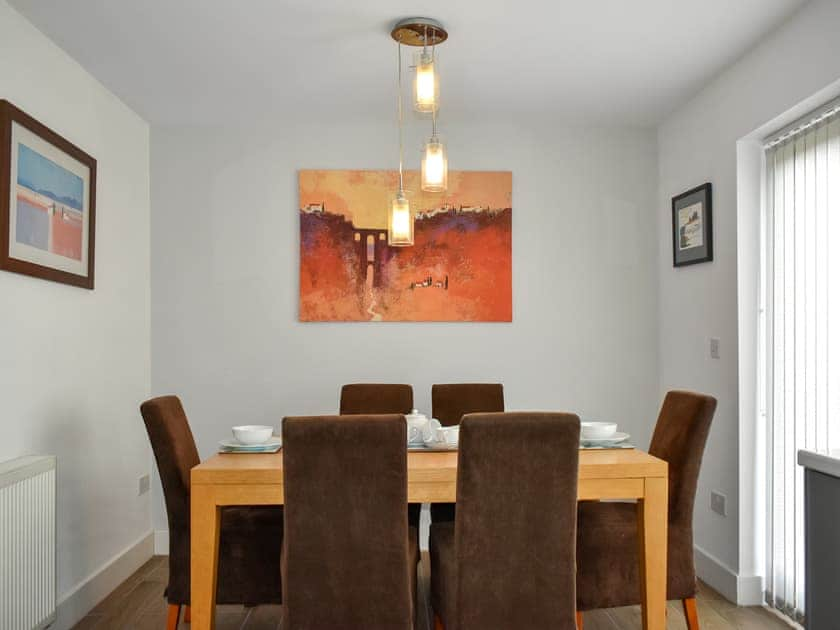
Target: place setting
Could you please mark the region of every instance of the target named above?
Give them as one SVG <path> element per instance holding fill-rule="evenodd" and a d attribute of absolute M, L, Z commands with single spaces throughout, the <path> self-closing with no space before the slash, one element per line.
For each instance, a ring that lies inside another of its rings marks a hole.
<path fill-rule="evenodd" d="M 617 431 L 617 423 L 592 421 L 582 421 L 580 432 L 580 449 L 631 449 L 635 447 L 629 442 L 630 435 L 626 433 Z"/>
<path fill-rule="evenodd" d="M 429 418 L 416 409 L 412 409 L 411 413 L 405 415 L 407 426 L 407 445 L 409 451 L 447 451 L 458 450 L 459 425 L 444 427 L 437 418 Z"/>
<path fill-rule="evenodd" d="M 244 425 L 232 427 L 233 438 L 219 441 L 218 453 L 276 453 L 282 448 L 282 438 L 273 435 L 274 427 L 266 425 Z"/>

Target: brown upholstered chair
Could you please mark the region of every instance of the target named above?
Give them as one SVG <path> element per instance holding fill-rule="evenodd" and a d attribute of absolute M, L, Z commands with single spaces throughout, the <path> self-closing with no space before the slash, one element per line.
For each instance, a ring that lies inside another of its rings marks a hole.
<path fill-rule="evenodd" d="M 186 607 L 184 621 L 189 621 L 190 588 L 190 471 L 200 460 L 189 424 L 180 400 L 175 396 L 165 396 L 145 401 L 140 408 L 156 460 L 162 483 L 167 511 L 169 531 L 169 579 L 164 595 L 169 603 L 167 629 L 177 628 L 182 605 Z M 217 602 L 221 604 L 245 604 L 281 603 L 280 563 L 283 529 L 283 507 L 231 507 L 222 509 L 219 550 Z"/>
<path fill-rule="evenodd" d="M 442 425 L 449 426 L 458 425 L 465 414 L 480 412 L 504 412 L 504 397 L 502 384 L 490 383 L 465 383 L 463 384 L 433 384 L 432 389 L 432 416 L 440 421 Z M 455 517 L 455 504 L 431 504 L 431 522 L 453 522 Z"/>
<path fill-rule="evenodd" d="M 411 385 L 403 384 L 365 384 L 347 384 L 342 386 L 340 400 L 340 408 L 339 413 L 343 415 L 354 414 L 409 414 L 413 408 L 413 389 Z M 421 504 L 408 504 L 408 521 L 410 526 L 415 528 L 419 531 Z"/>
<path fill-rule="evenodd" d="M 454 523 L 432 523 L 430 536 L 431 596 L 437 629 L 462 630 L 575 629 L 575 535 L 580 421 L 576 415 L 560 413 L 518 412 L 466 415 L 461 422 L 457 487 L 458 509 Z"/>
<path fill-rule="evenodd" d="M 416 533 L 410 530 L 404 514 L 407 497 L 406 425 L 402 415 L 290 417 L 283 421 L 284 460 L 283 469 L 285 523 L 283 557 L 284 630 L 372 629 L 411 630 L 414 626 L 417 563 L 419 559 Z"/>
<path fill-rule="evenodd" d="M 413 407 L 413 390 L 411 385 L 403 384 L 347 384 L 342 387 L 340 401 L 340 415 L 357 414 L 407 414 L 411 412 Z"/>
<path fill-rule="evenodd" d="M 693 556 L 693 539 L 692 518 L 698 477 L 705 445 L 716 406 L 716 400 L 709 396 L 683 391 L 670 391 L 665 397 L 648 452 L 669 463 L 669 499 L 667 565 L 667 596 L 669 600 L 682 600 L 687 624 L 690 630 L 699 629 L 696 610 L 696 577 Z M 640 598 L 637 526 L 637 507 L 635 503 L 581 502 L 578 513 L 577 580 L 577 603 L 579 611 L 640 604 Z"/>
<path fill-rule="evenodd" d="M 440 421 L 442 425 L 447 426 L 458 425 L 463 416 L 470 413 L 485 412 L 504 412 L 504 397 L 502 383 L 464 383 L 462 384 L 433 384 L 432 389 L 432 415 Z"/>

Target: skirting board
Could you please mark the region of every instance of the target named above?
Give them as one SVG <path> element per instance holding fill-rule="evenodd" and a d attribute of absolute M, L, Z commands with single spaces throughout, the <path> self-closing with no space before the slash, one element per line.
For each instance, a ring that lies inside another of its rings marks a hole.
<path fill-rule="evenodd" d="M 763 604 L 761 576 L 740 576 L 720 560 L 705 550 L 695 545 L 695 569 L 699 578 L 721 594 L 728 600 L 741 606 L 754 606 Z"/>
<path fill-rule="evenodd" d="M 168 530 L 154 530 L 154 555 L 169 555 L 169 534 Z"/>
<path fill-rule="evenodd" d="M 154 550 L 154 539 L 153 532 L 149 531 L 116 555 L 74 588 L 60 597 L 57 604 L 57 621 L 49 628 L 53 630 L 69 630 L 102 600 L 153 556 Z"/>

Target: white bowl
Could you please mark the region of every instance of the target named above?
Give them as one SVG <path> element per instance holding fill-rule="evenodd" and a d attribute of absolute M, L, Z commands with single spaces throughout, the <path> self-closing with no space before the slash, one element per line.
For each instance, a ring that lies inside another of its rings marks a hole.
<path fill-rule="evenodd" d="M 272 437 L 273 431 L 273 426 L 257 425 L 244 425 L 242 426 L 236 426 L 232 428 L 234 438 L 243 445 L 257 445 L 266 443 Z"/>
<path fill-rule="evenodd" d="M 617 427 L 617 423 L 603 422 L 581 422 L 581 438 L 585 440 L 594 440 L 610 438 L 616 433 Z"/>

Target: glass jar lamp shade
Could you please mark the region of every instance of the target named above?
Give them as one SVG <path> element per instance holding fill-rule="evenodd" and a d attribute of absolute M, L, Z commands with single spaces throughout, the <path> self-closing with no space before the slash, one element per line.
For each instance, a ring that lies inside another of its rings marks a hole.
<path fill-rule="evenodd" d="M 437 62 L 429 52 L 419 52 L 416 57 L 416 75 L 413 84 L 414 109 L 419 112 L 429 113 L 437 111 L 439 107 L 439 80 Z"/>
<path fill-rule="evenodd" d="M 421 160 L 421 190 L 428 192 L 442 192 L 446 190 L 448 182 L 448 163 L 445 145 L 434 135 L 424 146 L 423 153 Z"/>
<path fill-rule="evenodd" d="M 414 217 L 411 211 L 409 202 L 401 190 L 392 201 L 388 217 L 388 242 L 389 246 L 410 246 L 414 244 Z"/>

